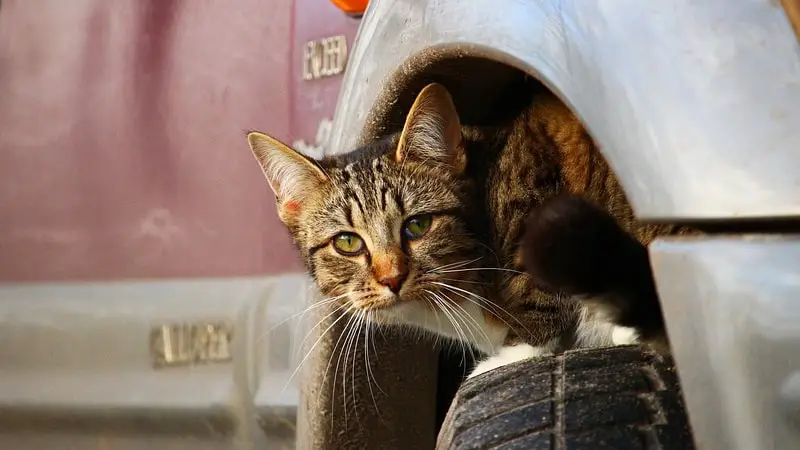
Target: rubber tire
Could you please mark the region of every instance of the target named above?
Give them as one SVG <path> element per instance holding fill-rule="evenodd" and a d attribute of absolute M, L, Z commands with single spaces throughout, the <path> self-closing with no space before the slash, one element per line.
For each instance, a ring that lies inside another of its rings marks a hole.
<path fill-rule="evenodd" d="M 618 347 L 570 351 L 558 356 L 521 361 L 477 376 L 464 382 L 457 393 L 440 432 L 437 446 L 438 450 L 574 450 L 593 449 L 636 450 L 649 449 L 672 450 L 695 449 L 673 361 L 635 346 Z"/>

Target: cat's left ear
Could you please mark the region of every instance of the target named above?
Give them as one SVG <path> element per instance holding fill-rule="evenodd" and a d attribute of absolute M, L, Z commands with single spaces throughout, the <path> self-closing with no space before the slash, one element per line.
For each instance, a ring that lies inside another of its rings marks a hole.
<path fill-rule="evenodd" d="M 396 152 L 396 159 L 399 163 L 408 158 L 423 162 L 431 162 L 444 165 L 452 169 L 456 173 L 461 173 L 466 167 L 466 155 L 462 138 L 461 123 L 451 96 L 443 84 L 433 83 L 426 86 L 418 95 L 406 119 Z"/>
<path fill-rule="evenodd" d="M 327 175 L 314 160 L 290 148 L 274 138 L 258 132 L 250 132 L 247 136 L 250 147 L 277 199 L 279 217 L 287 226 L 295 223 L 300 212 L 306 205 L 311 196 L 318 191 L 329 179 Z"/>

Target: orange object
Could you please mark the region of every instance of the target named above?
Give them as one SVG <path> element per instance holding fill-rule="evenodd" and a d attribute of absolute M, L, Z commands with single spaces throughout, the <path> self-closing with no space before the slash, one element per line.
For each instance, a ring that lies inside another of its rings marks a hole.
<path fill-rule="evenodd" d="M 331 0 L 332 3 L 347 14 L 355 15 L 359 15 L 363 14 L 367 7 L 369 0 Z"/>
<path fill-rule="evenodd" d="M 796 37 L 800 40 L 800 0 L 781 0 L 781 3 L 786 14 L 795 32 Z"/>

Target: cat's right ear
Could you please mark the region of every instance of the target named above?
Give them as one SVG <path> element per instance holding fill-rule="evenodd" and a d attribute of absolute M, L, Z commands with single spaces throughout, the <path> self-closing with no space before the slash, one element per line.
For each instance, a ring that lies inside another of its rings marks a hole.
<path fill-rule="evenodd" d="M 317 192 L 320 187 L 329 180 L 327 175 L 315 161 L 283 144 L 274 138 L 258 132 L 249 132 L 247 137 L 251 151 L 260 165 L 267 180 L 277 199 L 279 217 L 287 225 L 293 224 L 307 201 L 311 193 Z"/>
<path fill-rule="evenodd" d="M 409 112 L 402 132 L 396 152 L 396 159 L 399 163 L 408 158 L 427 163 L 438 163 L 450 168 L 458 174 L 466 168 L 466 155 L 462 138 L 461 123 L 451 96 L 443 85 L 436 83 L 431 83 L 420 92 Z"/>

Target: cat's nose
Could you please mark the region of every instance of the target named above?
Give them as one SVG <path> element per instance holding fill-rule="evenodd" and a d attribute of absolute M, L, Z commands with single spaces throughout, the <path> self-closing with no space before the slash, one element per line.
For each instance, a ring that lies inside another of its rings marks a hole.
<path fill-rule="evenodd" d="M 373 274 L 376 282 L 389 288 L 395 294 L 399 293 L 403 283 L 407 278 L 409 273 L 408 260 L 400 249 L 389 249 L 385 251 L 376 251 L 373 256 L 372 265 Z"/>
<path fill-rule="evenodd" d="M 407 277 L 408 273 L 404 271 L 396 273 L 382 277 L 377 280 L 380 284 L 388 287 L 393 293 L 397 294 L 400 290 L 404 281 Z"/>

